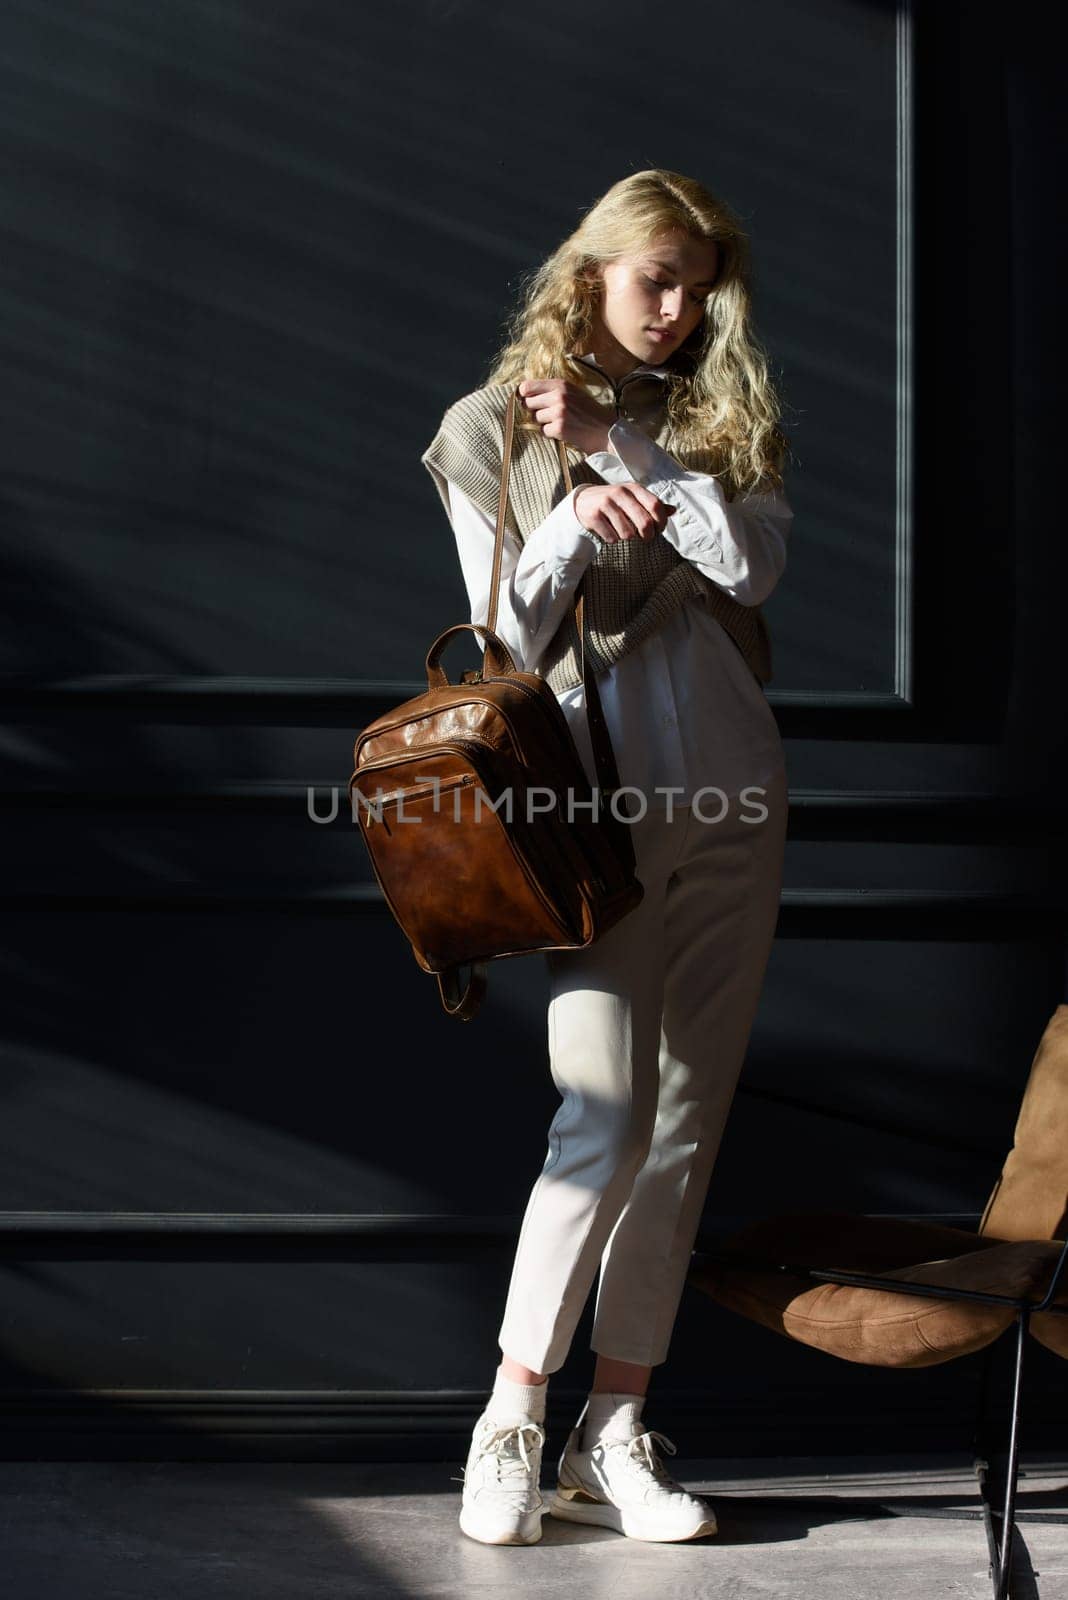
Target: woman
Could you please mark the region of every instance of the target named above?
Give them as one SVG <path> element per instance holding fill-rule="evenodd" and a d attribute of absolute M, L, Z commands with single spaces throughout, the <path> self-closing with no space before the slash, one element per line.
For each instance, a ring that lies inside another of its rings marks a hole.
<path fill-rule="evenodd" d="M 549 1128 L 549 1152 L 525 1207 L 499 1339 L 502 1356 L 488 1403 L 472 1434 L 459 1519 L 463 1532 L 486 1543 L 536 1543 L 544 1512 L 650 1540 L 684 1540 L 717 1531 L 713 1509 L 669 1476 L 656 1446 L 675 1447 L 641 1420 L 651 1369 L 665 1358 L 712 1169 L 746 1049 L 777 921 L 788 810 L 783 746 L 762 686 L 770 677 L 770 646 L 759 607 L 781 576 L 792 512 L 781 490 L 786 443 L 766 362 L 750 330 L 748 242 L 732 212 L 695 180 L 656 168 L 631 175 L 611 187 L 531 279 L 487 384 L 451 405 L 423 458 L 450 517 L 475 623 L 487 621 L 506 404 L 513 389 L 519 394 L 496 628 L 520 668 L 546 677 L 567 717 L 591 782 L 596 783 L 572 613 L 577 584 L 584 579 L 587 639 L 622 784 L 639 792 L 631 827 L 643 901 L 586 950 L 547 952 L 549 1068 L 563 1100 Z M 598 1268 L 592 1389 L 559 1461 L 557 1492 L 547 1506 L 538 1492 L 548 1376 L 562 1365 Z M 574 488 L 565 493 L 556 440 L 566 442 Z"/>

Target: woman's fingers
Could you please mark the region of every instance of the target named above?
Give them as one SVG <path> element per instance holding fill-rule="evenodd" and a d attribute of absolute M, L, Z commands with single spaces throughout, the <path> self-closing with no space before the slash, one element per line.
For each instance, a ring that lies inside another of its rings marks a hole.
<path fill-rule="evenodd" d="M 574 501 L 574 510 L 585 528 L 600 535 L 607 543 L 636 538 L 651 539 L 661 531 L 673 509 L 641 484 L 586 485 Z"/>
<path fill-rule="evenodd" d="M 674 514 L 675 507 L 657 496 L 642 484 L 634 482 L 622 486 L 647 509 L 656 524 L 657 531 L 661 530 L 666 524 L 668 517 Z"/>

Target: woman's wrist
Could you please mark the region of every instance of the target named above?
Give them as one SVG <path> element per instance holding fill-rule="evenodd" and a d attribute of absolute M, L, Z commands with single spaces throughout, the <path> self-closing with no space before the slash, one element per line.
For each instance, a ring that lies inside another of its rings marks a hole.
<path fill-rule="evenodd" d="M 572 500 L 572 510 L 579 525 L 579 532 L 600 545 L 601 541 L 597 534 L 585 526 L 578 517 L 578 503 L 584 488 L 585 490 L 596 486 L 591 484 L 582 484 L 575 489 Z"/>

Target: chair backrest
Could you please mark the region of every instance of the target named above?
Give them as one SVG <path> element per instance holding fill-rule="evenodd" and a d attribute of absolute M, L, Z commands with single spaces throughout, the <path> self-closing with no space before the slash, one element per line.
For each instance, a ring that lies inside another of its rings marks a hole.
<path fill-rule="evenodd" d="M 1058 1004 L 1037 1047 L 1019 1111 L 1013 1145 L 989 1199 L 978 1232 L 996 1239 L 1011 1240 L 1064 1239 L 1068 1216 L 1068 1004 Z"/>

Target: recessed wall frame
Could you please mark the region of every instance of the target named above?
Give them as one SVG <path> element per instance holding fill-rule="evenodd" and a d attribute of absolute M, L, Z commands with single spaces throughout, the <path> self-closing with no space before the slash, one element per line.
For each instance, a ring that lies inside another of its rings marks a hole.
<path fill-rule="evenodd" d="M 914 364 L 913 360 L 915 92 L 913 2 L 902 0 L 896 9 L 896 301 L 895 508 L 894 517 L 892 670 L 889 690 L 769 690 L 768 697 L 784 736 L 852 739 L 902 735 L 916 710 L 914 699 Z M 296 726 L 361 725 L 399 697 L 415 696 L 426 689 L 422 681 L 143 674 L 66 674 L 52 678 L 42 674 L 0 673 L 0 708 L 10 722 L 104 713 L 120 720 L 145 720 L 160 724 L 225 721 Z"/>

